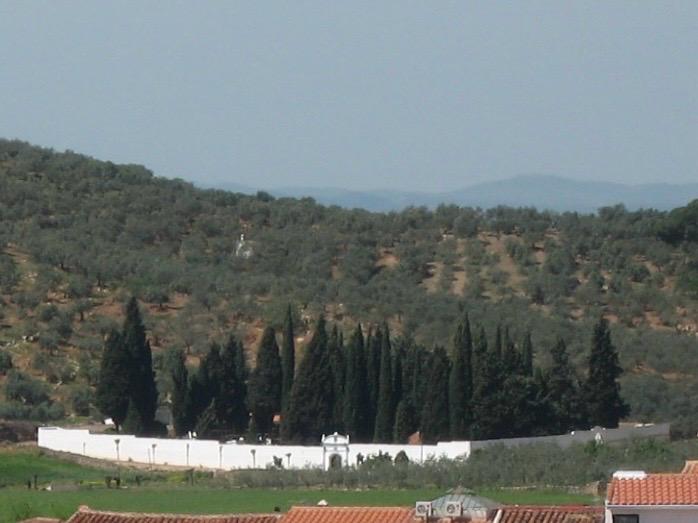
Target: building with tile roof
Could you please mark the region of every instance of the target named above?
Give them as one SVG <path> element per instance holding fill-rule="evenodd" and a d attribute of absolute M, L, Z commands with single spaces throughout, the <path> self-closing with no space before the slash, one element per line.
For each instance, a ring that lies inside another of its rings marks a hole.
<path fill-rule="evenodd" d="M 693 462 L 687 462 L 683 473 L 673 474 L 648 474 L 642 471 L 622 471 L 615 473 L 609 485 L 606 503 L 606 523 L 698 523 L 698 475 Z"/>
<path fill-rule="evenodd" d="M 282 514 L 248 514 L 244 515 L 236 514 L 215 515 L 167 514 L 127 513 L 93 510 L 86 506 L 82 506 L 68 519 L 67 523 L 280 523 Z"/>
<path fill-rule="evenodd" d="M 407 507 L 292 507 L 285 515 L 280 523 L 414 523 L 414 509 Z"/>
<path fill-rule="evenodd" d="M 603 507 L 584 506 L 513 506 L 500 509 L 497 515 L 492 521 L 495 523 L 604 523 L 604 511 Z"/>
<path fill-rule="evenodd" d="M 433 516 L 444 518 L 452 516 L 449 512 L 449 508 L 453 503 L 457 503 L 460 508 L 460 516 L 468 517 L 467 521 L 475 521 L 480 520 L 484 521 L 493 516 L 502 505 L 492 500 L 483 497 L 477 496 L 462 489 L 455 489 L 454 491 L 431 502 Z"/>
<path fill-rule="evenodd" d="M 604 523 L 603 507 L 575 506 L 529 506 L 493 507 L 491 500 L 460 494 L 453 494 L 434 500 L 435 506 L 430 517 L 420 517 L 415 515 L 415 507 L 345 507 L 313 506 L 293 507 L 285 514 L 264 514 L 194 515 L 127 513 L 93 510 L 85 506 L 81 507 L 66 523 Z M 446 503 L 455 501 L 462 504 L 463 510 L 461 514 L 447 515 Z M 38 523 L 59 523 L 55 521 Z"/>

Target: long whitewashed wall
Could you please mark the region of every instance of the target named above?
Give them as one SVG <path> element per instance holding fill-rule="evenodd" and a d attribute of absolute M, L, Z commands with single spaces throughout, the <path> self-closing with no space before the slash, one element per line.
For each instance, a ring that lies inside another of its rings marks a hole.
<path fill-rule="evenodd" d="M 596 442 L 607 443 L 636 438 L 667 438 L 669 434 L 669 424 L 653 425 L 607 429 L 596 428 L 588 431 L 577 431 L 565 435 L 478 441 L 445 442 L 431 445 L 351 444 L 346 448 L 334 450 L 326 449 L 320 444 L 313 446 L 256 445 L 230 443 L 224 444 L 209 440 L 141 438 L 129 435 L 93 434 L 86 430 L 75 430 L 52 427 L 38 428 L 38 443 L 40 447 L 106 460 L 229 470 L 233 469 L 264 468 L 274 465 L 274 458 L 280 458 L 285 468 L 328 468 L 330 455 L 335 454 L 340 456 L 342 465 L 355 465 L 360 453 L 364 458 L 381 452 L 388 453 L 394 458 L 401 450 L 405 452 L 410 461 L 419 463 L 431 458 L 467 458 L 472 451 L 496 445 L 511 447 L 528 444 L 545 443 L 555 444 L 564 448 L 576 443 Z"/>
<path fill-rule="evenodd" d="M 88 457 L 118 461 L 231 470 L 230 469 L 265 468 L 274 465 L 274 457 L 281 458 L 285 468 L 328 468 L 330 454 L 340 455 L 343 464 L 355 465 L 359 454 L 365 457 L 383 452 L 395 457 L 398 452 L 404 451 L 412 462 L 419 462 L 431 458 L 448 458 L 467 457 L 470 452 L 470 442 L 453 442 L 430 445 L 351 444 L 347 451 L 325 452 L 322 445 L 312 446 L 257 445 L 231 443 L 223 444 L 209 440 L 142 438 L 128 435 L 104 434 L 92 434 L 86 430 L 75 430 L 52 427 L 43 427 L 38 429 L 38 445 L 43 448 L 71 453 Z"/>

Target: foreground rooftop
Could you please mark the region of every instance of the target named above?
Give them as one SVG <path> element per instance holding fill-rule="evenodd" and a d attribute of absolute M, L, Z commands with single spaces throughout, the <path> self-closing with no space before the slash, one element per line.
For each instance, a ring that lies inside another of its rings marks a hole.
<path fill-rule="evenodd" d="M 256 514 L 206 515 L 172 514 L 127 513 L 93 510 L 85 506 L 81 506 L 76 513 L 68 519 L 67 523 L 279 523 L 282 514 Z"/>

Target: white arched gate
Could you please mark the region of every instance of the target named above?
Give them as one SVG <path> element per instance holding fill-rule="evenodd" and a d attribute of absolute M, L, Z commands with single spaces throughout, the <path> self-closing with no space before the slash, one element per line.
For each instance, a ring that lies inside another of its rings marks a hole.
<path fill-rule="evenodd" d="M 327 436 L 323 436 L 322 440 L 323 454 L 323 466 L 324 470 L 328 470 L 331 468 L 340 468 L 343 466 L 347 466 L 349 462 L 349 435 L 339 435 L 336 431 L 334 434 Z"/>

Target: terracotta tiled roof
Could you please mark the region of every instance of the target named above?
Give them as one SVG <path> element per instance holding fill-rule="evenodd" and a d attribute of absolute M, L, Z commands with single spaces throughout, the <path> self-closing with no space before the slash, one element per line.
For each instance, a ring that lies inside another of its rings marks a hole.
<path fill-rule="evenodd" d="M 500 523 L 603 523 L 604 519 L 604 512 L 603 507 L 577 506 L 514 506 L 501 509 Z"/>
<path fill-rule="evenodd" d="M 607 501 L 609 505 L 698 505 L 698 474 L 649 474 L 642 478 L 613 478 L 608 488 Z"/>
<path fill-rule="evenodd" d="M 293 507 L 283 518 L 282 523 L 413 523 L 413 509 L 402 507 Z"/>
<path fill-rule="evenodd" d="M 195 515 L 128 513 L 110 512 L 93 510 L 83 506 L 79 508 L 77 512 L 71 516 L 67 523 L 280 523 L 281 514 L 275 515 L 252 514 L 246 515 Z"/>

